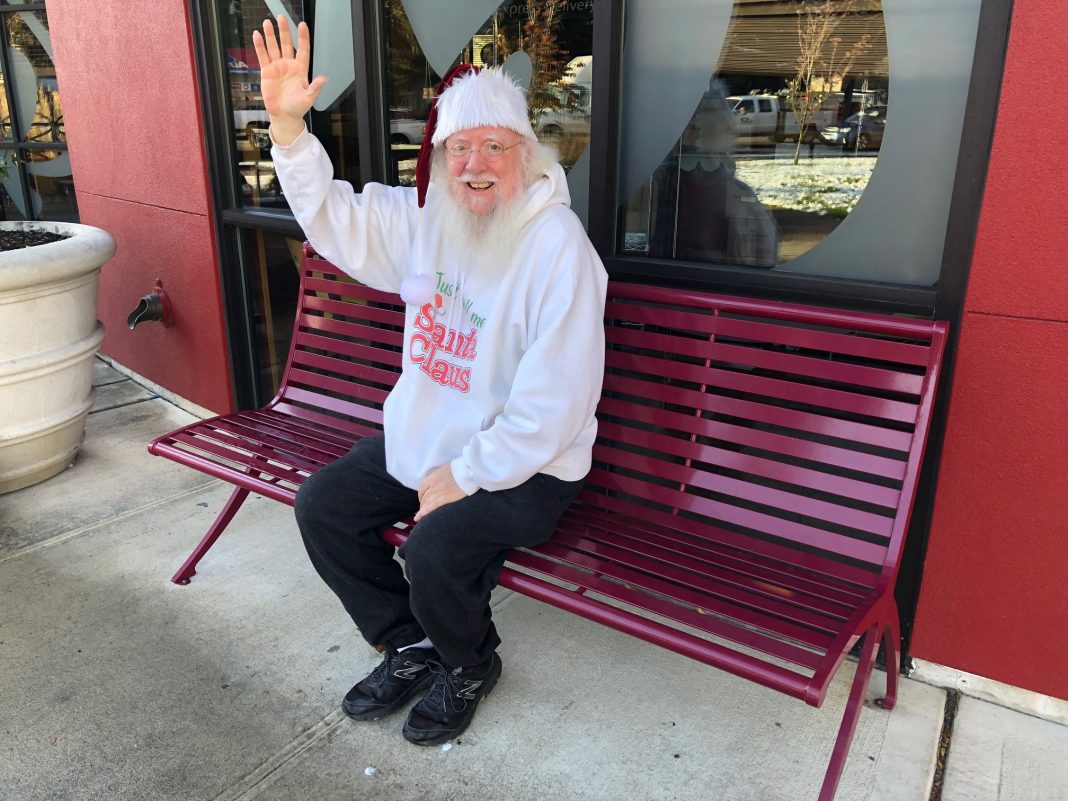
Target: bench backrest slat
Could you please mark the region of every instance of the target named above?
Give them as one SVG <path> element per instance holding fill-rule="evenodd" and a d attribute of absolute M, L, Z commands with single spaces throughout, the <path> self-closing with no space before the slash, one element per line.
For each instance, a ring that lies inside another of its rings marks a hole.
<path fill-rule="evenodd" d="M 362 382 L 378 386 L 361 387 L 357 390 L 349 390 L 353 397 L 362 397 L 377 403 L 382 403 L 396 375 L 394 371 L 386 370 L 372 366 L 363 361 L 347 361 L 337 357 L 341 353 L 335 349 L 334 355 L 328 355 L 324 352 L 303 351 L 299 350 L 293 354 L 293 364 L 300 365 L 338 374 Z M 367 350 L 364 346 L 352 345 L 346 342 L 345 354 L 359 354 Z M 306 336 L 302 342 L 327 350 L 318 344 L 322 341 Z"/>
<path fill-rule="evenodd" d="M 726 344 L 718 339 L 711 342 L 695 339 L 686 339 L 665 334 L 650 333 L 629 328 L 611 327 L 605 331 L 608 345 L 629 346 L 646 350 L 657 349 L 666 350 L 676 356 L 685 356 L 713 363 L 726 362 L 736 365 L 773 370 L 781 374 L 789 374 L 847 385 L 854 384 L 862 387 L 893 392 L 917 394 L 922 386 L 922 376 L 873 367 L 856 365 L 813 358 L 780 351 L 764 351 L 735 344 Z"/>
<path fill-rule="evenodd" d="M 773 424 L 801 431 L 820 434 L 827 437 L 898 451 L 908 451 L 912 437 L 911 433 L 843 419 L 820 413 L 815 409 L 796 410 L 781 406 L 772 406 L 723 394 L 713 395 L 679 386 L 672 388 L 684 404 L 696 411 L 713 412 L 725 417 L 735 417 L 759 423 Z M 604 377 L 604 389 L 610 393 L 641 396 L 644 391 L 639 387 L 628 393 L 628 382 L 640 380 L 628 376 L 609 374 Z"/>
<path fill-rule="evenodd" d="M 606 367 L 649 378 L 668 378 L 704 387 L 709 387 L 815 406 L 868 418 L 903 423 L 915 422 L 915 408 L 909 403 L 861 392 L 857 389 L 848 390 L 811 384 L 800 384 L 777 375 L 757 375 L 741 366 L 742 372 L 652 356 L 646 353 L 625 352 L 616 350 L 606 354 Z M 653 389 L 651 399 L 661 400 Z"/>
<path fill-rule="evenodd" d="M 904 464 L 886 457 L 850 449 L 841 444 L 840 440 L 826 443 L 780 433 L 783 429 L 768 430 L 767 426 L 755 427 L 743 419 L 726 422 L 680 411 L 666 410 L 645 404 L 605 397 L 598 410 L 606 418 L 620 421 L 629 427 L 640 428 L 636 423 L 640 422 L 644 427 L 655 426 L 658 430 L 699 439 L 720 441 L 727 444 L 753 449 L 881 477 L 900 480 L 905 470 Z"/>
<path fill-rule="evenodd" d="M 862 503 L 895 509 L 901 494 L 898 490 L 797 465 L 780 462 L 769 458 L 648 431 L 625 427 L 602 419 L 598 429 L 603 441 L 597 447 L 605 447 L 604 441 L 625 441 L 633 447 L 674 455 L 686 460 L 718 465 L 726 470 L 742 472 L 771 481 L 793 485 L 798 488 L 815 490 L 825 495 L 853 498 Z"/>
<path fill-rule="evenodd" d="M 690 488 L 704 490 L 708 493 L 728 495 L 741 501 L 747 501 L 789 514 L 850 528 L 881 538 L 889 537 L 892 529 L 892 508 L 888 517 L 886 513 L 881 515 L 805 495 L 800 492 L 792 492 L 733 477 L 728 473 L 716 473 L 688 465 L 646 458 L 646 469 L 660 478 Z M 636 466 L 634 455 L 600 443 L 595 448 L 595 461 L 618 464 L 625 462 L 632 467 Z"/>
<path fill-rule="evenodd" d="M 926 347 L 892 340 L 858 338 L 853 341 L 843 341 L 833 333 L 828 334 L 821 330 L 809 327 L 792 327 L 753 320 L 691 312 L 657 305 L 644 306 L 634 303 L 621 303 L 610 299 L 606 305 L 606 318 L 611 319 L 625 319 L 633 323 L 671 327 L 690 331 L 697 335 L 711 336 L 714 332 L 720 338 L 750 339 L 775 344 L 813 350 L 837 350 L 840 354 L 878 360 L 923 368 L 928 362 L 929 351 Z M 732 307 L 740 311 L 743 307 Z"/>
<path fill-rule="evenodd" d="M 300 316 L 301 329 L 300 336 L 305 336 L 307 332 L 318 332 L 325 336 L 333 336 L 338 345 L 350 344 L 349 340 L 373 342 L 377 351 L 374 355 L 382 359 L 391 357 L 391 363 L 398 367 L 400 366 L 400 349 L 403 343 L 402 332 L 378 328 L 364 324 L 360 324 L 333 317 L 317 316 L 305 313 Z M 397 350 L 383 350 L 382 345 L 391 346 Z M 329 312 L 335 316 L 338 312 Z"/>

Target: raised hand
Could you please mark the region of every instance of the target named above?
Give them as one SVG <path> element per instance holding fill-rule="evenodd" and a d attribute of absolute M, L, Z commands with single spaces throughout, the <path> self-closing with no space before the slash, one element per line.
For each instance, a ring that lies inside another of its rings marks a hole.
<path fill-rule="evenodd" d="M 310 51 L 310 32 L 305 21 L 298 24 L 296 50 L 287 18 L 283 16 L 278 19 L 278 36 L 275 35 L 274 27 L 269 19 L 263 22 L 263 35 L 259 31 L 253 32 L 253 43 L 260 67 L 260 85 L 264 105 L 271 119 L 271 130 L 276 141 L 282 145 L 289 145 L 304 129 L 303 118 L 308 112 L 328 78 L 319 75 L 309 83 Z"/>

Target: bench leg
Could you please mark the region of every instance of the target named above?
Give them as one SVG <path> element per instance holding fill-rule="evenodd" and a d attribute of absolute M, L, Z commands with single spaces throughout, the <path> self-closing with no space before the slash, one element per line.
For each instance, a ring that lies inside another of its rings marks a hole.
<path fill-rule="evenodd" d="M 863 702 L 864 694 L 874 666 L 875 657 L 880 638 L 881 626 L 871 628 L 865 635 L 864 644 L 853 682 L 845 711 L 819 797 L 819 801 L 833 801 L 844 768 Z"/>
<path fill-rule="evenodd" d="M 884 697 L 877 700 L 876 704 L 887 710 L 892 710 L 896 703 L 900 666 L 900 630 L 896 609 L 891 611 L 891 615 L 883 633 L 883 639 L 886 667 L 886 691 Z"/>
<path fill-rule="evenodd" d="M 249 494 L 249 489 L 237 487 L 208 531 L 178 571 L 170 580 L 174 583 L 180 585 L 188 585 L 195 572 L 195 568 L 198 563 L 211 547 L 231 521 Z"/>

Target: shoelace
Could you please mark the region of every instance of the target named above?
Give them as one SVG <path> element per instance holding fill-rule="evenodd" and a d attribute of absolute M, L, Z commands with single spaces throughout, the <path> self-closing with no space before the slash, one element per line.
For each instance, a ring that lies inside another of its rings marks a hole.
<path fill-rule="evenodd" d="M 427 664 L 434 676 L 429 690 L 424 698 L 424 702 L 444 710 L 462 711 L 467 705 L 467 701 L 459 695 L 460 685 L 457 677 L 438 661 L 428 659 Z"/>
<path fill-rule="evenodd" d="M 370 677 L 371 681 L 375 686 L 379 686 L 388 675 L 392 674 L 396 661 L 401 658 L 400 652 L 394 651 L 386 651 L 384 659 L 373 669 Z"/>

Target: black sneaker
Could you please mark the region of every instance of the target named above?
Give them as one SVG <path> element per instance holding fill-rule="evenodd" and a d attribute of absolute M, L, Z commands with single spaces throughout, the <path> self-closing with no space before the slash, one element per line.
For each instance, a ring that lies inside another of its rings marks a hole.
<path fill-rule="evenodd" d="M 429 662 L 434 679 L 426 695 L 412 708 L 404 725 L 403 734 L 408 741 L 420 745 L 433 745 L 444 742 L 460 734 L 467 728 L 481 699 L 490 693 L 501 674 L 502 662 L 495 652 L 487 664 L 473 667 L 450 669 L 435 660 Z"/>
<path fill-rule="evenodd" d="M 376 720 L 395 712 L 430 683 L 431 677 L 428 661 L 438 658 L 434 648 L 413 648 L 400 652 L 387 645 L 383 660 L 371 673 L 359 682 L 348 692 L 342 704 L 343 711 L 350 717 L 357 720 Z"/>

